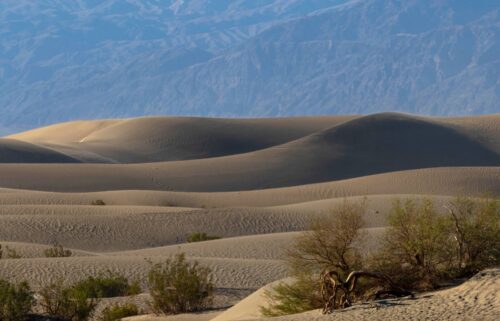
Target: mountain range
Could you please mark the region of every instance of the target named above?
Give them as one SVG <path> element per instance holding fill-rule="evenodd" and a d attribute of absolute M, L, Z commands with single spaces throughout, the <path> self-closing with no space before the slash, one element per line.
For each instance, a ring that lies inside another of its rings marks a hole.
<path fill-rule="evenodd" d="M 493 0 L 472 1 L 466 0 L 261 0 L 257 1 L 201 0 L 107 0 L 103 1 L 87 0 L 72 1 L 54 0 L 5 0 L 0 3 L 0 133 L 7 133 L 73 119 L 131 117 L 143 115 L 188 115 L 238 117 L 335 114 L 363 114 L 384 111 L 396 111 L 435 115 L 491 114 L 500 112 L 500 2 Z"/>

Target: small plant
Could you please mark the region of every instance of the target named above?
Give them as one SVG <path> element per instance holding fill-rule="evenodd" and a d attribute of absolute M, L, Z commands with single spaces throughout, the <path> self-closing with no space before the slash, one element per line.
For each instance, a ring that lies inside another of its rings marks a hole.
<path fill-rule="evenodd" d="M 0 279 L 0 321 L 18 321 L 27 320 L 28 314 L 30 313 L 35 302 L 32 291 L 30 289 L 29 285 L 25 282 L 15 285 Z"/>
<path fill-rule="evenodd" d="M 187 241 L 190 243 L 194 242 L 198 242 L 212 240 L 220 239 L 220 237 L 218 236 L 208 235 L 207 233 L 201 232 L 196 232 L 191 234 L 187 237 Z"/>
<path fill-rule="evenodd" d="M 305 275 L 296 276 L 295 280 L 287 282 L 280 282 L 270 290 L 265 291 L 264 294 L 267 299 L 269 304 L 266 306 L 261 306 L 260 311 L 263 316 L 270 317 L 301 313 L 315 309 L 320 308 L 323 304 L 319 290 L 317 285 L 318 281 L 313 279 L 309 276 Z"/>
<path fill-rule="evenodd" d="M 8 247 L 9 246 L 6 246 L 7 254 L 7 258 L 10 259 L 19 259 L 23 257 L 19 254 L 18 254 L 16 250 Z"/>
<path fill-rule="evenodd" d="M 186 261 L 185 254 L 179 254 L 174 257 L 167 259 L 164 263 L 154 264 L 148 274 L 148 284 L 153 301 L 152 308 L 156 313 L 173 314 L 196 311 L 206 308 L 211 303 L 213 295 L 213 284 L 211 280 L 209 268 L 201 266 L 196 262 L 190 263 Z"/>
<path fill-rule="evenodd" d="M 44 253 L 45 257 L 51 258 L 64 257 L 68 257 L 72 256 L 72 254 L 71 250 L 63 249 L 65 248 L 61 245 L 57 243 L 56 243 L 50 248 L 45 250 Z"/>
<path fill-rule="evenodd" d="M 87 321 L 91 316 L 99 300 L 90 297 L 88 293 L 84 290 L 73 286 L 67 287 L 64 284 L 62 280 L 58 281 L 58 282 L 48 285 L 39 292 L 40 298 L 39 303 L 45 315 L 67 321 Z"/>
<path fill-rule="evenodd" d="M 6 254 L 6 258 L 9 259 L 19 259 L 23 257 L 19 254 L 18 254 L 16 250 L 6 246 L 5 248 L 7 256 Z M 1 243 L 0 246 L 0 260 L 3 256 L 4 252 Z"/>
<path fill-rule="evenodd" d="M 107 204 L 102 200 L 100 199 L 96 200 L 93 200 L 91 203 L 91 205 L 99 206 L 103 206 Z"/>
<path fill-rule="evenodd" d="M 130 303 L 122 305 L 114 305 L 110 307 L 106 307 L 103 311 L 99 321 L 113 321 L 120 320 L 123 318 L 140 314 L 140 312 L 136 304 Z"/>
<path fill-rule="evenodd" d="M 73 287 L 78 290 L 85 293 L 92 298 L 104 298 L 135 295 L 141 293 L 141 288 L 138 282 L 134 282 L 130 283 L 128 279 L 121 275 L 109 271 L 106 273 L 102 273 L 96 277 L 89 277 L 75 284 Z"/>

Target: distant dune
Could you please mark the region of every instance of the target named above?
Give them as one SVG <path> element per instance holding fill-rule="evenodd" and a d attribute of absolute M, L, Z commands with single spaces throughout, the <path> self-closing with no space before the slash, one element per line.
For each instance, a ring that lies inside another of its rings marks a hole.
<path fill-rule="evenodd" d="M 499 116 L 481 117 L 480 121 L 486 124 L 481 131 L 474 130 L 473 122 L 449 119 L 443 120 L 389 113 L 359 117 L 345 121 L 327 119 L 331 126 L 306 134 L 304 127 L 326 127 L 325 122 L 314 118 L 304 120 L 304 124 L 297 120 L 289 119 L 274 123 L 269 120 L 253 121 L 258 125 L 249 126 L 244 130 L 230 122 L 231 126 L 213 125 L 214 120 L 205 120 L 210 126 L 193 126 L 202 120 L 182 119 L 179 132 L 185 131 L 186 140 L 174 139 L 174 144 L 168 144 L 171 128 L 167 126 L 167 134 L 161 134 L 161 126 L 153 126 L 155 122 L 164 124 L 166 119 L 143 119 L 110 125 L 87 136 L 101 143 L 100 148 L 114 151 L 115 155 L 98 155 L 118 161 L 118 153 L 125 159 L 132 156 L 117 151 L 116 146 L 142 154 L 151 155 L 165 145 L 164 157 L 168 160 L 170 156 L 176 158 L 202 156 L 210 157 L 186 161 L 170 161 L 125 165 L 111 165 L 105 164 L 65 165 L 0 165 L 0 175 L 3 187 L 58 191 L 85 191 L 131 189 L 199 191 L 228 191 L 283 187 L 344 179 L 394 171 L 438 167 L 490 167 L 500 165 L 500 146 L 498 142 L 500 132 L 498 128 Z M 207 135 L 188 130 L 190 126 L 217 133 L 209 144 L 206 140 Z M 257 128 L 267 123 L 267 132 Z M 148 123 L 152 130 L 142 131 Z M 83 154 L 88 156 L 90 152 L 83 147 Z M 245 148 L 254 148 L 258 150 L 248 152 Z M 27 134 L 32 141 L 35 133 Z M 227 142 L 229 138 L 236 139 L 231 143 Z M 22 138 L 23 134 L 12 137 Z M 214 157 L 221 154 L 230 156 Z M 72 181 L 68 187 L 67 180 Z"/>
<path fill-rule="evenodd" d="M 64 151 L 85 162 L 135 163 L 195 159 L 231 155 L 258 150 L 285 143 L 300 138 L 342 122 L 355 118 L 355 116 L 333 116 L 329 117 L 310 117 L 258 119 L 230 119 L 179 117 L 152 117 L 118 120 L 69 122 L 41 128 L 10 136 L 10 138 L 49 146 L 54 149 Z"/>

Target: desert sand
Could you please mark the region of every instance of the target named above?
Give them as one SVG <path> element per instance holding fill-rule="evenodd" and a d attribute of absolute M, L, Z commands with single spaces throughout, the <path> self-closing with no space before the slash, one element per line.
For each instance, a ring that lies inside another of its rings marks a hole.
<path fill-rule="evenodd" d="M 345 199 L 360 200 L 366 197 L 368 207 L 365 217 L 369 253 L 377 244 L 376 237 L 383 233 L 391 204 L 394 200 L 417 197 L 434 199 L 438 207 L 458 195 L 500 195 L 500 115 L 460 118 L 433 118 L 390 113 L 363 116 L 307 117 L 272 119 L 230 119 L 171 117 L 156 117 L 64 123 L 13 135 L 0 139 L 0 244 L 16 251 L 22 259 L 0 259 L 0 277 L 18 281 L 27 280 L 35 289 L 62 276 L 73 281 L 111 269 L 144 283 L 150 260 L 157 263 L 176 253 L 185 252 L 190 260 L 196 260 L 212 269 L 217 291 L 215 311 L 194 315 L 163 317 L 147 315 L 126 320 L 241 320 L 260 319 L 258 307 L 264 303 L 261 288 L 286 277 L 288 269 L 283 261 L 285 250 L 300 232 L 306 230 L 311 217 L 324 214 Z M 358 305 L 346 311 L 323 316 L 317 311 L 276 320 L 311 320 L 416 319 L 441 320 L 474 319 L 474 314 L 487 321 L 499 313 L 499 271 L 492 269 L 457 287 L 409 298 Z M 42 252 L 55 242 L 72 250 L 73 256 L 66 258 L 45 258 Z M 199 231 L 222 237 L 218 240 L 186 244 L 187 235 Z M 119 302 L 133 300 L 146 307 L 147 290 L 136 298 L 116 298 Z M 105 300 L 99 309 L 114 301 Z M 94 205 L 98 200 L 106 205 Z"/>

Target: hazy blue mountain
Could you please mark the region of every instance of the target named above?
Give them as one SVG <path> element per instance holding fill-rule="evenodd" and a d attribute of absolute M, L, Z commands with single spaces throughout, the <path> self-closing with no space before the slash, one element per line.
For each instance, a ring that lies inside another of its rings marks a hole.
<path fill-rule="evenodd" d="M 433 114 L 475 114 L 500 112 L 500 2 L 493 0 L 472 1 L 468 0 L 366 0 L 362 1 L 332 0 L 178 0 L 174 1 L 148 0 L 78 0 L 2 0 L 0 6 L 0 130 L 32 127 L 70 119 L 135 116 L 147 114 L 172 114 L 241 116 L 352 113 L 365 113 L 388 110 Z"/>

